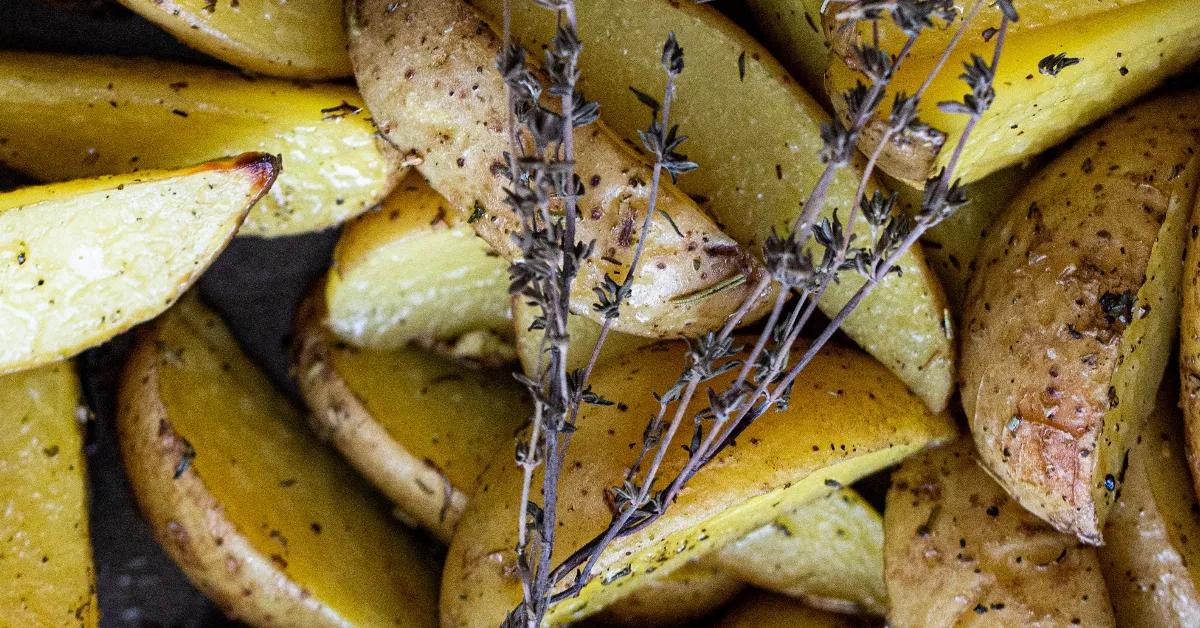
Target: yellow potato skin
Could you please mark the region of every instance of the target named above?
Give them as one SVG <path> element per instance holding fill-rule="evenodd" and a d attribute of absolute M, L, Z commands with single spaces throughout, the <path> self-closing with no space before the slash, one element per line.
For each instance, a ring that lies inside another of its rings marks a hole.
<path fill-rule="evenodd" d="M 1151 410 L 1178 322 L 1180 270 L 1187 218 L 1192 211 L 1200 165 L 1193 152 L 1200 143 L 1200 101 L 1194 92 L 1161 97 L 1124 112 L 1077 142 L 1035 177 L 992 227 L 977 259 L 977 271 L 969 287 L 962 329 L 962 400 L 983 463 L 1029 511 L 1087 542 L 1099 544 L 1124 455 L 1141 422 Z"/>
<path fill-rule="evenodd" d="M 0 377 L 0 502 L 6 505 L 0 516 L 0 597 L 0 628 L 97 628 L 99 617 L 89 536 L 87 467 L 83 452 L 80 387 L 71 362 L 63 362 Z"/>
<path fill-rule="evenodd" d="M 779 514 L 773 522 L 724 547 L 705 559 L 758 588 L 802 599 L 810 606 L 838 612 L 882 616 L 887 613 L 887 594 L 883 578 L 884 529 L 882 516 L 853 489 L 840 488 L 821 498 L 795 507 Z"/>
<path fill-rule="evenodd" d="M 756 251 L 774 228 L 781 234 L 789 231 L 824 167 L 815 157 L 821 147 L 820 126 L 830 115 L 804 91 L 763 46 L 712 7 L 694 2 L 666 0 L 577 0 L 583 47 L 580 62 L 582 92 L 601 103 L 602 121 L 626 141 L 640 147 L 637 131 L 648 124 L 648 109 L 629 91 L 631 86 L 654 96 L 662 93 L 666 79 L 661 67 L 661 44 L 672 31 L 685 50 L 686 65 L 669 116 L 690 139 L 682 148 L 701 168 L 680 178 L 678 188 L 697 201 L 736 242 Z M 941 287 L 917 246 L 900 258 L 903 275 L 890 274 L 843 324 L 841 330 L 900 377 L 935 413 L 943 410 L 953 389 L 955 350 Z M 513 3 L 513 38 L 530 50 L 541 50 L 555 30 L 552 15 L 529 2 Z M 830 217 L 835 207 L 845 221 L 863 174 L 858 163 L 835 174 L 822 215 Z M 830 287 L 819 306 L 829 316 L 836 314 L 862 285 L 862 278 L 845 272 L 840 283 Z M 495 25 L 502 15 L 503 0 L 472 0 L 472 4 Z M 861 220 L 855 231 L 861 239 L 870 233 Z M 618 24 L 621 28 L 588 28 L 588 24 Z M 745 77 L 738 69 L 744 54 Z"/>
<path fill-rule="evenodd" d="M 450 342 L 470 332 L 486 333 L 511 341 L 512 325 L 509 311 L 508 262 L 491 251 L 489 247 L 415 172 L 406 177 L 378 209 L 348 223 L 339 239 L 325 288 L 330 327 L 339 338 L 360 347 L 378 350 L 403 348 L 415 342 L 427 345 Z"/>
<path fill-rule="evenodd" d="M 278 159 L 257 152 L 176 171 L 154 171 L 24 188 L 0 194 L 0 326 L 0 373 L 33 367 L 74 355 L 162 312 L 192 284 L 226 246 L 254 204 L 270 188 L 280 169 Z"/>
<path fill-rule="evenodd" d="M 502 155 L 509 150 L 506 98 L 501 78 L 493 67 L 501 39 L 466 5 L 458 0 L 415 0 L 397 5 L 389 0 L 354 0 L 347 7 L 353 60 L 358 83 L 380 129 L 388 141 L 419 164 L 418 169 L 462 217 L 477 216 L 471 226 L 508 260 L 520 254 L 511 236 L 519 227 L 517 215 L 505 204 L 507 182 Z M 655 207 L 673 218 L 674 228 L 661 213 L 654 216 L 632 290 L 616 329 L 648 337 L 676 337 L 694 335 L 717 327 L 743 303 L 763 272 L 755 257 L 724 233 L 682 192 L 665 181 Z M 621 282 L 633 256 L 649 200 L 651 170 L 602 123 L 579 129 L 575 137 L 576 170 L 589 189 L 579 201 L 578 241 L 595 241 L 594 255 L 582 265 L 571 294 L 573 311 L 595 318 L 593 290 L 609 273 Z M 728 288 L 708 292 L 731 281 Z"/>
<path fill-rule="evenodd" d="M 1148 0 L 1088 2 L 1040 1 L 1016 5 L 1021 18 L 1007 37 L 997 74 L 995 102 L 973 131 L 954 175 L 969 183 L 1045 151 L 1081 129 L 1141 97 L 1200 58 L 1200 16 L 1192 0 Z M 969 116 L 944 113 L 931 103 L 961 99 L 968 89 L 958 76 L 972 52 L 991 60 L 995 43 L 983 35 L 989 27 L 999 27 L 1000 13 L 993 5 L 985 5 L 925 94 L 920 118 L 938 131 L 929 140 L 889 145 L 878 163 L 885 172 L 916 186 L 947 164 Z M 845 3 L 834 2 L 825 13 L 828 32 L 840 34 L 834 37 L 826 86 L 838 113 L 845 115 L 843 93 L 863 77 L 855 71 L 851 45 L 872 33 L 866 24 L 844 30 L 835 17 Z M 951 30 L 927 32 L 890 82 L 888 91 L 914 93 L 925 80 L 958 24 L 957 20 Z M 890 97 L 861 137 L 864 151 L 877 146 L 890 111 Z M 888 18 L 881 21 L 881 45 L 894 54 L 901 49 L 905 37 Z M 1053 76 L 1039 72 L 1039 62 L 1048 56 L 1061 54 L 1082 60 Z M 960 17 L 974 4 L 966 0 L 953 2 Z"/>
<path fill-rule="evenodd" d="M 1180 415 L 1172 392 L 1159 395 L 1159 404 L 1146 422 L 1130 450 L 1121 485 L 1121 492 L 1105 526 L 1105 545 L 1097 549 L 1119 625 L 1175 627 L 1200 625 L 1200 550 L 1195 541 L 1200 535 L 1200 509 L 1193 493 L 1182 440 Z"/>
<path fill-rule="evenodd" d="M 351 71 L 342 19 L 342 5 L 336 0 L 238 0 L 234 2 L 203 0 L 120 0 L 123 5 L 172 34 L 184 44 L 233 65 L 254 73 L 298 79 L 329 79 L 349 76 Z"/>
<path fill-rule="evenodd" d="M 781 512 L 829 493 L 831 485 L 845 484 L 954 435 L 949 419 L 929 413 L 918 399 L 878 363 L 856 350 L 829 346 L 799 375 L 788 411 L 769 413 L 750 426 L 683 490 L 662 518 L 638 533 L 615 541 L 597 563 L 595 576 L 578 597 L 556 605 L 546 619 L 547 627 L 575 621 L 600 611 L 646 583 L 659 580 L 690 561 L 773 521 Z M 686 348 L 677 342 L 639 349 L 605 364 L 591 379 L 594 391 L 617 404 L 584 408 L 559 485 L 559 518 L 555 554 L 561 560 L 603 530 L 611 516 L 604 488 L 621 478 L 638 451 L 647 419 L 659 406 L 650 392 L 668 389 L 681 369 Z M 492 461 L 455 532 L 443 576 L 441 604 L 442 625 L 447 628 L 490 627 L 498 624 L 520 600 L 520 586 L 513 570 L 516 523 L 522 476 L 509 451 L 500 451 Z M 664 461 L 660 478 L 673 478 L 687 454 L 673 446 Z M 710 384 L 719 391 L 734 375 L 728 373 Z"/>
<path fill-rule="evenodd" d="M 263 628 L 313 627 L 318 628 L 430 628 L 435 625 L 436 587 L 434 567 L 425 548 L 393 519 L 371 491 L 307 429 L 302 414 L 283 397 L 242 353 L 219 319 L 191 294 L 145 330 L 126 369 L 119 396 L 118 437 L 135 495 L 159 542 L 192 582 L 230 616 Z"/>
<path fill-rule="evenodd" d="M 889 623 L 896 628 L 949 628 L 1018 626 L 1065 627 L 1080 625 L 1099 628 L 1116 626 L 1095 549 L 1059 532 L 1024 509 L 978 465 L 969 439 L 962 439 L 955 444 L 921 454 L 904 462 L 894 474 L 884 513 L 885 539 L 885 578 L 890 599 Z"/>
<path fill-rule="evenodd" d="M 57 181 L 131 172 L 142 169 L 177 168 L 252 150 L 281 156 L 284 168 L 270 194 L 250 213 L 240 234 L 270 237 L 320 230 L 340 223 L 377 205 L 400 178 L 399 156 L 375 139 L 375 130 L 356 90 L 333 84 L 302 84 L 270 79 L 250 79 L 235 71 L 145 59 L 1 51 L 0 56 L 0 162 L 38 180 Z M 52 124 L 30 124 L 27 116 L 32 109 L 53 120 Z"/>
<path fill-rule="evenodd" d="M 755 591 L 746 594 L 740 598 L 722 615 L 712 624 L 712 628 L 865 628 L 878 623 L 859 618 L 836 614 L 806 606 L 800 601 L 765 592 Z"/>
<path fill-rule="evenodd" d="M 321 437 L 335 446 L 360 473 L 397 505 L 399 512 L 447 544 L 478 477 L 496 450 L 506 449 L 512 436 L 532 413 L 525 392 L 503 369 L 484 370 L 412 346 L 388 351 L 356 348 L 336 339 L 329 329 L 322 291 L 318 289 L 304 302 L 298 315 L 294 348 L 297 379 L 311 414 L 310 421 Z"/>

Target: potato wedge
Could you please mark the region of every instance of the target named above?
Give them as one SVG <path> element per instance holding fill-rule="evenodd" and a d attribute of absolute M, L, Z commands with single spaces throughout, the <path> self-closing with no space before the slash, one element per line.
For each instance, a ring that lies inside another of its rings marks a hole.
<path fill-rule="evenodd" d="M 231 616 L 256 626 L 431 628 L 436 625 L 436 569 L 416 537 L 399 525 L 364 484 L 306 428 L 303 417 L 245 357 L 220 320 L 191 293 L 145 331 L 127 367 L 120 392 L 118 436 L 134 492 L 159 542 L 197 587 Z"/>
<path fill-rule="evenodd" d="M 993 222 L 1024 187 L 1024 183 L 1037 173 L 1037 169 L 1027 166 L 1009 168 L 994 173 L 970 185 L 967 189 L 968 204 L 957 210 L 953 215 L 929 229 L 922 238 L 922 243 L 929 266 L 937 273 L 951 308 L 956 317 L 961 315 L 968 284 L 976 269 L 976 256 Z M 918 210 L 922 201 L 923 191 L 909 186 L 903 182 L 892 180 L 890 187 L 899 194 L 899 203 L 913 215 Z"/>
<path fill-rule="evenodd" d="M 63 362 L 0 377 L 0 502 L 6 506 L 0 514 L 0 593 L 0 627 L 97 628 L 100 613 L 96 603 L 94 573 L 88 530 L 88 489 L 81 422 L 80 389 L 72 363 Z"/>
<path fill-rule="evenodd" d="M 179 171 L 156 171 L 24 188 L 0 195 L 0 301 L 0 373 L 27 368 L 74 355 L 164 311 L 203 272 L 232 237 L 255 202 L 270 188 L 280 168 L 276 157 L 251 152 L 235 159 L 211 162 Z"/>
<path fill-rule="evenodd" d="M 186 45 L 245 70 L 266 75 L 305 79 L 328 79 L 350 76 L 351 70 L 342 18 L 342 4 L 336 0 L 229 0 L 119 0 L 128 8 L 167 31 Z"/>
<path fill-rule="evenodd" d="M 772 522 L 782 511 L 826 495 L 832 486 L 843 485 L 954 435 L 950 420 L 933 414 L 882 366 L 853 348 L 828 347 L 799 375 L 788 411 L 767 414 L 750 426 L 712 462 L 712 468 L 698 473 L 661 518 L 638 533 L 615 541 L 597 563 L 595 576 L 578 597 L 556 605 L 547 617 L 548 625 L 582 619 L 603 609 L 643 585 L 665 577 L 683 565 Z M 556 555 L 561 560 L 605 528 L 611 516 L 606 495 L 609 483 L 618 482 L 637 453 L 648 417 L 659 405 L 650 392 L 667 389 L 677 380 L 687 346 L 672 342 L 624 354 L 596 371 L 591 381 L 595 392 L 618 403 L 612 406 L 588 406 L 582 411 L 559 488 L 559 527 L 556 536 Z M 442 625 L 449 628 L 497 626 L 521 598 L 520 586 L 513 570 L 517 513 L 522 476 L 509 451 L 500 451 L 492 461 L 455 532 L 443 577 L 441 605 Z M 662 478 L 672 478 L 685 460 L 686 452 L 673 446 L 663 462 Z M 732 379 L 732 372 L 711 383 L 718 391 Z"/>
<path fill-rule="evenodd" d="M 542 332 L 529 329 L 535 318 L 541 314 L 540 308 L 519 297 L 514 297 L 512 301 L 512 316 L 516 339 L 516 348 L 523 371 L 528 375 L 539 371 L 539 354 L 542 350 Z M 572 314 L 568 316 L 567 330 L 571 339 L 567 357 L 567 371 L 586 367 L 601 332 L 601 325 L 581 315 Z M 597 362 L 597 366 L 629 352 L 656 344 L 656 340 L 610 330 Z M 545 368 L 548 357 L 544 357 L 540 367 Z"/>
<path fill-rule="evenodd" d="M 518 217 L 505 203 L 508 181 L 502 155 L 508 150 L 507 105 L 502 77 L 493 69 L 500 39 L 462 0 L 418 0 L 397 4 L 389 0 L 355 0 L 347 5 L 352 55 L 360 89 L 386 139 L 412 160 L 422 162 L 416 167 L 494 249 L 510 260 L 521 253 L 510 235 L 519 228 Z M 763 271 L 756 258 L 719 229 L 689 198 L 669 183 L 661 188 L 654 217 L 630 296 L 616 325 L 619 330 L 651 337 L 675 337 L 693 335 L 717 327 L 744 302 Z M 580 201 L 579 242 L 595 241 L 595 254 L 581 266 L 571 294 L 573 312 L 596 318 L 594 289 L 609 273 L 621 282 L 636 249 L 649 197 L 650 169 L 606 127 L 598 123 L 580 130 L 575 139 L 575 167 L 589 188 Z"/>
<path fill-rule="evenodd" d="M 833 611 L 884 616 L 887 611 L 887 595 L 883 578 L 883 518 L 858 493 L 848 488 L 841 488 L 823 497 L 780 513 L 773 522 L 724 547 L 705 559 L 756 587 L 805 600 L 811 606 Z"/>
<path fill-rule="evenodd" d="M 1105 545 L 1098 548 L 1102 569 L 1120 626 L 1178 627 L 1200 625 L 1200 550 L 1194 541 L 1200 538 L 1200 508 L 1191 490 L 1191 480 L 1184 452 L 1180 415 L 1173 395 L 1160 393 L 1159 402 L 1130 449 L 1119 495 L 1105 526 Z"/>
<path fill-rule="evenodd" d="M 830 118 L 820 105 L 804 92 L 762 45 L 708 5 L 670 0 L 576 0 L 580 24 L 621 24 L 621 28 L 582 28 L 581 88 L 588 97 L 600 101 L 603 121 L 627 141 L 640 146 L 637 131 L 648 123 L 648 111 L 630 90 L 631 86 L 651 95 L 661 94 L 665 81 L 659 48 L 670 30 L 686 50 L 686 64 L 670 117 L 690 139 L 683 148 L 701 168 L 679 179 L 679 189 L 693 197 L 735 241 L 756 250 L 774 228 L 787 233 L 824 168 L 815 157 L 821 145 L 820 124 Z M 904 274 L 888 276 L 844 323 L 842 330 L 896 374 L 936 412 L 943 410 L 953 389 L 955 351 L 941 288 L 917 246 L 899 260 Z M 541 50 L 555 30 L 554 16 L 531 3 L 513 3 L 513 37 L 531 50 Z M 825 216 L 839 206 L 844 220 L 862 179 L 858 166 L 840 170 L 829 189 Z M 848 276 L 828 291 L 820 306 L 827 314 L 838 312 L 862 284 L 860 278 Z M 503 0 L 471 0 L 495 24 L 502 14 Z M 861 238 L 869 233 L 861 221 L 856 231 Z"/>
<path fill-rule="evenodd" d="M 1154 89 L 1168 77 L 1200 59 L 1200 15 L 1193 0 L 1118 0 L 1114 2 L 1053 1 L 1017 4 L 1021 19 L 1010 27 L 995 80 L 996 100 L 971 135 L 954 175 L 967 183 L 1021 162 L 1070 137 L 1074 133 Z M 972 51 L 990 60 L 995 46 L 988 29 L 1000 25 L 1000 12 L 993 4 L 984 7 L 925 94 L 920 118 L 934 129 L 927 137 L 898 140 L 885 148 L 878 165 L 889 174 L 917 186 L 947 164 L 969 116 L 944 113 L 932 103 L 960 99 L 968 89 L 958 76 Z M 872 36 L 868 24 L 846 29 L 835 18 L 845 3 L 833 2 L 824 14 L 829 32 L 835 33 L 826 87 L 834 104 L 844 116 L 845 102 L 841 95 L 863 77 L 856 71 L 852 47 L 861 37 Z M 925 32 L 889 85 L 889 91 L 914 93 L 934 66 L 955 30 Z M 890 97 L 861 135 L 862 147 L 869 151 L 879 144 L 890 110 Z M 881 21 L 880 45 L 894 53 L 901 49 L 905 37 L 889 18 Z M 1049 63 L 1060 54 L 1079 63 L 1058 69 Z M 953 1 L 960 17 L 973 5 L 966 0 Z"/>
<path fill-rule="evenodd" d="M 713 628 L 863 628 L 874 624 L 864 619 L 835 614 L 806 606 L 800 601 L 761 591 L 748 593 L 736 602 L 712 624 Z"/>
<path fill-rule="evenodd" d="M 627 626 L 631 628 L 660 628 L 691 625 L 711 615 L 735 597 L 745 588 L 745 583 L 720 569 L 701 561 L 687 564 L 674 572 L 669 576 L 641 587 L 598 614 L 589 624 L 596 626 Z"/>
<path fill-rule="evenodd" d="M 829 52 L 831 45 L 824 31 L 822 12 L 823 0 L 747 0 L 746 4 L 750 12 L 763 44 L 809 94 L 819 101 L 827 111 L 832 111 L 832 105 L 825 90 L 824 75 L 829 62 Z"/>
<path fill-rule="evenodd" d="M 336 340 L 328 325 L 322 290 L 318 288 L 300 308 L 294 343 L 298 383 L 312 414 L 310 420 L 320 436 L 331 443 L 408 518 L 447 543 L 480 474 L 497 450 L 508 449 L 513 435 L 532 413 L 524 389 L 517 385 L 511 374 L 500 369 L 485 371 L 414 347 L 387 351 L 355 348 Z"/>
<path fill-rule="evenodd" d="M 452 340 L 468 332 L 486 331 L 507 339 L 513 337 L 509 306 L 507 262 L 500 257 L 449 209 L 444 199 L 414 173 L 405 178 L 377 212 L 368 213 L 347 225 L 336 248 L 325 291 L 330 327 L 338 337 L 357 346 L 380 350 L 402 348 L 414 342 L 429 343 Z"/>
<path fill-rule="evenodd" d="M 889 621 L 896 628 L 928 628 L 976 626 L 1113 627 L 1115 621 L 1095 549 L 1055 530 L 1021 507 L 976 462 L 971 442 L 965 438 L 953 445 L 928 452 L 905 461 L 893 476 L 884 513 L 885 539 L 885 578 L 891 603 Z"/>
<path fill-rule="evenodd" d="M 346 86 L 301 84 L 269 79 L 250 80 L 234 71 L 153 60 L 1 51 L 0 56 L 0 162 L 37 180 L 58 181 L 159 168 L 176 168 L 251 150 L 280 155 L 284 166 L 273 189 L 248 216 L 241 235 L 278 236 L 318 230 L 340 223 L 378 204 L 399 179 L 399 156 L 375 140 L 375 130 L 356 91 Z M 33 124 L 28 121 L 31 110 L 54 122 Z"/>
<path fill-rule="evenodd" d="M 1097 544 L 1117 486 L 1117 477 L 1129 443 L 1152 408 L 1178 322 L 1180 271 L 1187 217 L 1191 214 L 1200 165 L 1193 153 L 1200 144 L 1200 95 L 1181 93 L 1152 100 L 1123 113 L 1081 139 L 1036 176 L 994 224 L 978 256 L 963 315 L 962 399 L 983 463 L 1022 505 L 1060 530 Z"/>

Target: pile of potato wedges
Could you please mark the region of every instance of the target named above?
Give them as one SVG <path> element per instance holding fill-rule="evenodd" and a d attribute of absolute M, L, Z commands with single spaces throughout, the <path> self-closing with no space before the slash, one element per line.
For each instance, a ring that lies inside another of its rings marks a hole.
<path fill-rule="evenodd" d="M 113 471 L 136 501 L 138 520 L 193 588 L 233 623 L 258 628 L 498 628 L 523 597 L 516 552 L 523 475 L 513 456 L 533 409 L 515 374 L 535 374 L 546 359 L 537 306 L 508 292 L 520 220 L 506 203 L 509 100 L 495 62 L 508 21 L 512 40 L 540 58 L 560 19 L 533 0 L 125 0 L 119 4 L 14 0 L 118 30 L 134 23 L 168 33 L 198 61 L 61 51 L 0 41 L 0 167 L 25 183 L 0 193 L 0 628 L 120 628 L 160 624 L 106 597 L 103 538 L 138 533 L 96 505 L 97 475 Z M 891 96 L 858 135 L 860 152 L 879 155 L 872 174 L 861 155 L 833 175 L 821 216 L 847 215 L 861 189 L 896 194 L 895 212 L 919 212 L 924 181 L 954 161 L 970 202 L 908 250 L 797 378 L 788 404 L 757 419 L 690 481 L 657 521 L 607 546 L 579 594 L 550 607 L 545 627 L 1200 626 L 1200 0 L 1018 0 L 995 75 L 995 102 L 974 127 L 930 104 L 920 113 L 929 130 L 917 138 L 887 134 Z M 597 358 L 589 387 L 612 404 L 583 405 L 560 480 L 555 556 L 566 557 L 605 530 L 614 513 L 612 492 L 634 463 L 649 419 L 686 364 L 690 338 L 718 328 L 754 294 L 767 237 L 791 228 L 821 175 L 822 126 L 849 115 L 843 94 L 865 80 L 858 50 L 867 41 L 897 51 L 907 36 L 886 17 L 875 25 L 846 18 L 858 0 L 574 0 L 582 44 L 579 89 L 600 104 L 600 120 L 577 131 L 574 166 L 586 189 L 579 199 L 578 238 L 595 243 L 570 292 L 568 369 L 587 365 L 602 328 L 593 290 L 608 276 L 623 277 L 641 250 L 629 297 Z M 893 77 L 888 93 L 924 91 L 927 104 L 961 97 L 960 67 L 972 54 L 991 55 L 1002 9 L 987 2 L 950 1 L 956 21 L 925 30 Z M 268 269 L 222 270 L 283 278 L 307 259 L 321 272 L 302 294 L 239 313 L 209 302 L 195 284 L 236 252 L 285 244 Z M 664 92 L 661 46 L 673 32 L 687 59 L 669 112 L 699 169 L 652 188 L 653 164 L 637 138 L 651 118 L 644 95 Z M 269 352 L 289 365 L 287 378 L 272 377 L 236 322 L 265 312 L 290 334 Z M 821 296 L 818 310 L 833 318 L 865 281 L 847 272 Z M 752 345 L 773 297 L 753 304 L 737 342 Z M 683 441 L 663 458 L 661 477 L 672 478 L 689 460 Z M 120 463 L 97 454 L 97 431 L 113 434 Z M 87 391 L 100 386 L 117 400 L 105 411 Z M 332 250 L 310 250 L 313 234 L 326 235 Z M 852 233 L 873 237 L 861 219 Z"/>

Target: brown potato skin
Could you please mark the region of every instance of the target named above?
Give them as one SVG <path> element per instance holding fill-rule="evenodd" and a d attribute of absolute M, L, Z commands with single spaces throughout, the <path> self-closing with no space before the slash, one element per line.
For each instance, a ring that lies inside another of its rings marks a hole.
<path fill-rule="evenodd" d="M 129 477 L 139 498 L 140 508 L 160 544 L 177 564 L 186 570 L 192 582 L 230 617 L 256 626 L 284 628 L 301 625 L 316 628 L 353 628 L 278 570 L 270 560 L 252 558 L 261 556 L 225 515 L 223 508 L 194 472 L 172 479 L 184 455 L 185 443 L 174 432 L 159 394 L 158 363 L 163 358 L 153 342 L 140 342 L 127 364 L 119 395 L 118 438 Z M 254 604 L 244 601 L 252 593 Z"/>
<path fill-rule="evenodd" d="M 1057 531 L 1022 508 L 977 463 L 970 439 L 963 438 L 951 445 L 917 455 L 904 462 L 894 474 L 885 509 L 885 578 L 891 602 L 889 621 L 894 628 L 950 628 L 996 626 L 1068 627 L 1078 625 L 1100 628 L 1116 625 L 1095 549 Z"/>
<path fill-rule="evenodd" d="M 505 204 L 507 180 L 502 159 L 509 146 L 505 89 L 494 63 L 501 39 L 471 8 L 459 0 L 412 0 L 398 4 L 387 0 L 355 0 L 347 5 L 352 57 L 360 89 L 384 137 L 405 155 L 464 218 L 482 212 L 471 224 L 502 255 L 512 260 L 521 253 L 510 235 L 521 227 L 515 213 Z M 687 196 L 664 180 L 655 207 L 671 216 L 682 238 L 661 215 L 654 219 L 632 294 L 614 328 L 650 337 L 680 337 L 717 327 L 744 302 L 763 272 L 755 257 L 716 226 Z M 650 169 L 601 122 L 577 130 L 575 140 L 577 171 L 588 189 L 579 201 L 578 242 L 596 241 L 594 255 L 583 265 L 572 291 L 572 310 L 596 318 L 594 288 L 608 273 L 621 280 L 633 256 L 649 199 Z M 747 281 L 702 298 L 687 299 L 739 274 Z"/>
<path fill-rule="evenodd" d="M 962 329 L 962 399 L 983 463 L 1014 497 L 1035 514 L 1087 542 L 1099 544 L 1105 516 L 1114 498 L 1116 480 L 1129 440 L 1152 408 L 1177 323 L 1179 258 L 1200 164 L 1192 153 L 1200 141 L 1200 103 L 1194 93 L 1164 97 L 1125 111 L 1083 138 L 1036 176 L 993 225 L 976 260 L 978 268 L 967 293 Z M 1120 303 L 1137 297 L 1127 309 Z"/>
<path fill-rule="evenodd" d="M 324 289 L 316 289 L 303 303 L 297 317 L 293 354 L 300 390 L 309 409 L 309 422 L 320 437 L 342 452 L 359 473 L 402 509 L 405 514 L 444 543 L 448 543 L 458 518 L 466 507 L 467 496 L 427 460 L 420 460 L 397 442 L 373 417 L 362 401 L 337 374 L 330 363 L 329 333 L 325 324 Z M 421 485 L 435 489 L 433 493 L 420 490 Z"/>

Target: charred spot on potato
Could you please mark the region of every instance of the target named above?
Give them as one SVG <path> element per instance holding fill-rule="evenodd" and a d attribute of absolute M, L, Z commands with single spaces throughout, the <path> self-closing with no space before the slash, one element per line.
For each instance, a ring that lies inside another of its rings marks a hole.
<path fill-rule="evenodd" d="M 1098 302 L 1109 325 L 1119 322 L 1126 325 L 1131 322 L 1134 305 L 1136 304 L 1136 296 L 1130 289 L 1120 293 L 1107 292 L 1102 295 Z"/>

